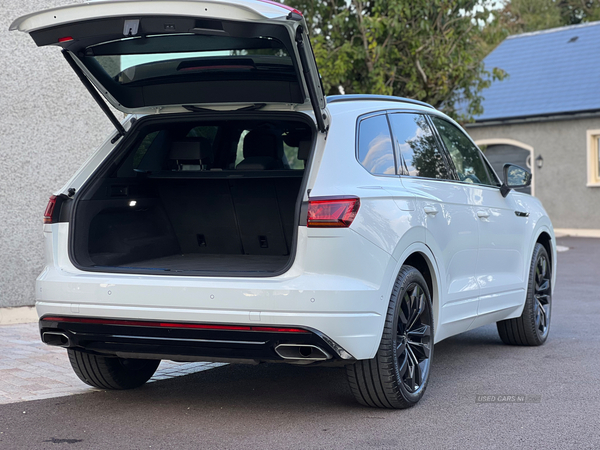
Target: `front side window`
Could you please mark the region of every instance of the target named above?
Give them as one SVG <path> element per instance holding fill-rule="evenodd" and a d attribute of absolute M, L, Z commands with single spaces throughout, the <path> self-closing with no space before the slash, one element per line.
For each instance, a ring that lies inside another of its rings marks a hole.
<path fill-rule="evenodd" d="M 358 131 L 359 135 L 358 142 L 358 160 L 370 173 L 377 175 L 392 175 L 396 174 L 395 160 L 389 126 L 385 113 L 361 120 Z"/>
<path fill-rule="evenodd" d="M 436 117 L 431 118 L 440 135 L 449 153 L 458 175 L 460 181 L 473 184 L 498 186 L 496 179 L 491 176 L 486 168 L 482 157 L 479 150 L 464 133 L 457 127 L 451 123 L 443 119 Z"/>
<path fill-rule="evenodd" d="M 395 142 L 399 155 L 400 173 L 404 175 L 441 179 L 450 179 L 449 173 L 434 136 L 426 120 L 425 116 L 417 114 L 405 113 L 394 113 L 389 115 Z"/>

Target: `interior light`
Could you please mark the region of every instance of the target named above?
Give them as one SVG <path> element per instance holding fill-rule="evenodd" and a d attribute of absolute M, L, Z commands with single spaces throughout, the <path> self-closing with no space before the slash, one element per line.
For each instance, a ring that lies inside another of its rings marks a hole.
<path fill-rule="evenodd" d="M 137 201 L 136 200 L 132 200 L 129 202 L 129 206 L 131 207 L 135 207 L 137 205 Z"/>

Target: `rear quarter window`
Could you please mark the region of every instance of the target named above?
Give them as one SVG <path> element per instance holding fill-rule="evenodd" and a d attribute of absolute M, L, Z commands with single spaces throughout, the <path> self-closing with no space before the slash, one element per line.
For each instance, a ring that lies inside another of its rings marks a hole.
<path fill-rule="evenodd" d="M 396 167 L 391 135 L 387 118 L 385 114 L 364 118 L 359 122 L 358 135 L 358 160 L 362 166 L 374 175 L 396 175 Z"/>

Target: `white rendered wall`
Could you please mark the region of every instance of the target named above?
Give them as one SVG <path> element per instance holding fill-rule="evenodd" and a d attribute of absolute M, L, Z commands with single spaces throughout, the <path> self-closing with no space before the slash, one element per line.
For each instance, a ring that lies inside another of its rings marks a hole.
<path fill-rule="evenodd" d="M 100 144 L 112 127 L 61 55 L 59 47 L 38 48 L 28 35 L 18 32 L 8 32 L 9 24 L 18 16 L 42 9 L 80 2 L 80 0 L 2 0 L 0 11 L 0 57 L 2 68 L 0 75 L 0 280 L 0 307 L 30 305 L 34 304 L 34 281 L 43 268 L 42 217 L 49 196 L 65 183 L 95 147 Z"/>

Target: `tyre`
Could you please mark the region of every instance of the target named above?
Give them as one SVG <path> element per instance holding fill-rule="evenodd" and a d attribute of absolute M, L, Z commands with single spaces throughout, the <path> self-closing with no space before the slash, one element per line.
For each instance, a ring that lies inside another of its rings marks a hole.
<path fill-rule="evenodd" d="M 428 383 L 433 352 L 433 318 L 431 297 L 425 280 L 418 270 L 410 266 L 403 266 L 395 282 L 389 304 L 381 342 L 377 353 L 373 359 L 359 361 L 347 367 L 347 374 L 351 390 L 358 402 L 365 406 L 403 409 L 415 405 L 423 395 Z"/>
<path fill-rule="evenodd" d="M 497 322 L 497 327 L 500 338 L 505 344 L 535 346 L 541 345 L 546 341 L 549 332 L 551 312 L 551 289 L 552 269 L 547 251 L 540 243 L 536 243 L 533 254 L 530 268 L 526 300 L 521 317 Z"/>
<path fill-rule="evenodd" d="M 97 388 L 115 390 L 131 389 L 139 387 L 146 383 L 152 376 L 155 372 L 161 360 L 126 359 L 115 357 L 109 357 L 85 353 L 78 350 L 68 349 L 69 360 L 73 369 L 76 374 L 84 383 Z"/>

